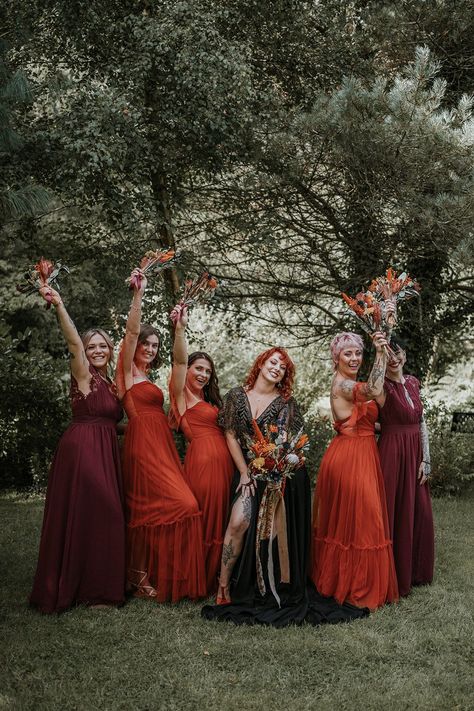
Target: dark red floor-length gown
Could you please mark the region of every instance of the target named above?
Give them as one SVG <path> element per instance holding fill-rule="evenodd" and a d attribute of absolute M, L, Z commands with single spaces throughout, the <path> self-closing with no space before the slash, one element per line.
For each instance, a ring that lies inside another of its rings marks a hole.
<path fill-rule="evenodd" d="M 367 607 L 372 610 L 398 599 L 397 583 L 382 475 L 374 432 L 378 411 L 375 401 L 365 402 L 359 395 L 360 383 L 354 388 L 354 408 L 351 417 L 335 423 L 338 434 L 331 442 L 322 459 L 319 471 L 314 495 L 313 518 L 313 551 L 312 578 L 319 592 L 325 596 L 333 596 L 339 603 L 348 602 L 359 607 Z"/>
<path fill-rule="evenodd" d="M 184 473 L 186 481 L 197 500 L 203 516 L 203 540 L 206 575 L 207 594 L 212 596 L 217 590 L 218 580 L 224 535 L 228 519 L 230 496 L 230 488 L 234 471 L 234 464 L 228 449 L 224 433 L 217 423 L 218 408 L 207 402 L 201 401 L 187 409 L 181 418 L 176 411 L 174 414 L 179 423 L 179 427 L 188 442 L 184 463 Z"/>
<path fill-rule="evenodd" d="M 433 518 L 429 484 L 420 485 L 417 480 L 417 475 L 422 458 L 422 450 L 420 434 L 420 422 L 423 410 L 419 392 L 419 382 L 414 376 L 405 376 L 405 387 L 413 404 L 413 408 L 406 397 L 403 384 L 386 378 L 384 386 L 386 395 L 384 406 L 379 409 L 381 434 L 378 445 L 385 485 L 390 529 L 392 540 L 400 595 L 404 596 L 408 595 L 413 585 L 428 584 L 432 581 L 434 564 L 434 535 Z"/>
<path fill-rule="evenodd" d="M 163 392 L 150 381 L 142 381 L 133 385 L 126 393 L 123 402 L 129 421 L 124 442 L 123 463 L 127 527 L 127 577 L 129 582 L 148 584 L 157 590 L 157 595 L 153 598 L 159 602 L 170 601 L 174 602 L 185 597 L 195 599 L 206 595 L 206 586 L 202 542 L 203 538 L 202 517 L 197 501 L 185 480 L 182 467 L 163 406 Z"/>
<path fill-rule="evenodd" d="M 124 599 L 125 577 L 125 531 L 120 470 L 120 459 L 115 424 L 121 419 L 122 409 L 115 394 L 94 368 L 90 365 L 91 379 L 90 392 L 86 395 L 81 393 L 73 377 L 71 387 L 72 422 L 60 440 L 50 470 L 37 568 L 29 603 L 44 613 L 60 612 L 76 604 L 121 604 Z"/>

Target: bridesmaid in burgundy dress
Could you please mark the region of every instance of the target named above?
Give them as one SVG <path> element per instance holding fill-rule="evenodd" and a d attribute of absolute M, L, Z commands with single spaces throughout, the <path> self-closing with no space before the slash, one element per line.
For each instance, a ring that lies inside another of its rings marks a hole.
<path fill-rule="evenodd" d="M 125 531 L 122 504 L 118 441 L 115 428 L 123 413 L 112 383 L 107 376 L 107 367 L 113 355 L 113 345 L 108 335 L 100 329 L 91 329 L 80 337 L 58 293 L 50 287 L 42 287 L 42 297 L 50 296 L 71 355 L 71 400 L 73 420 L 59 442 L 50 470 L 37 568 L 29 603 L 43 613 L 60 612 L 76 604 L 85 604 L 93 606 L 118 605 L 124 601 L 125 564 Z"/>
<path fill-rule="evenodd" d="M 385 486 L 390 527 L 400 596 L 408 595 L 413 585 L 430 584 L 433 578 L 434 556 L 434 535 L 432 510 L 428 480 L 430 469 L 430 460 L 427 427 L 423 418 L 423 408 L 420 398 L 418 380 L 413 376 L 402 374 L 406 358 L 404 346 L 398 338 L 392 337 L 391 346 L 396 356 L 388 361 L 383 394 L 378 398 L 381 433 L 379 441 L 379 451 Z"/>

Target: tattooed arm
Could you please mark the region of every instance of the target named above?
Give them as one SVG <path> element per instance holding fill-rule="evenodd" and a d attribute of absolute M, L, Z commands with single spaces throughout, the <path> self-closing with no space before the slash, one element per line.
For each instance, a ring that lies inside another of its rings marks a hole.
<path fill-rule="evenodd" d="M 57 318 L 63 335 L 68 347 L 71 359 L 71 371 L 78 384 L 81 389 L 81 385 L 87 385 L 90 381 L 89 363 L 87 359 L 82 341 L 72 319 L 69 315 L 63 302 L 58 292 L 49 285 L 40 289 L 40 294 L 46 301 L 48 296 L 51 302 L 55 306 Z"/>
<path fill-rule="evenodd" d="M 427 425 L 423 416 L 420 423 L 420 432 L 422 448 L 422 461 L 419 468 L 418 475 L 418 480 L 420 485 L 425 484 L 431 473 L 431 467 L 429 443 L 429 437 Z"/>

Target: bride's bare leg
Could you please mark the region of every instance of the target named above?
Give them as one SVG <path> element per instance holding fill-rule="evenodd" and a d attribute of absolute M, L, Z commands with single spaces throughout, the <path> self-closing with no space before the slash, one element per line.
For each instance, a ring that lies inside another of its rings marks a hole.
<path fill-rule="evenodd" d="M 225 534 L 222 553 L 219 583 L 219 594 L 223 593 L 226 598 L 229 598 L 229 585 L 230 579 L 233 569 L 242 549 L 244 536 L 249 526 L 251 518 L 254 497 L 244 490 L 244 491 L 235 502 L 233 506 L 228 526 Z"/>

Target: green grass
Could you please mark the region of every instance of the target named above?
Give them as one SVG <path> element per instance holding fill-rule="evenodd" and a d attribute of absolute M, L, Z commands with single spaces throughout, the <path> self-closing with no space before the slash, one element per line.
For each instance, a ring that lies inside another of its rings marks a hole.
<path fill-rule="evenodd" d="M 58 616 L 41 616 L 25 606 L 34 572 L 43 502 L 6 498 L 0 501 L 2 558 L 1 599 L 2 623 L 0 709 L 95 710 L 182 710 L 239 711 L 267 709 L 288 711 L 362 709 L 473 709 L 472 683 L 474 503 L 472 499 L 435 500 L 437 540 L 436 577 L 433 586 L 415 590 L 410 597 L 365 619 L 346 625 L 277 630 L 269 628 L 238 628 L 228 624 L 204 622 L 200 617 L 200 606 L 188 603 L 172 606 L 134 599 L 120 610 L 75 609 Z"/>

